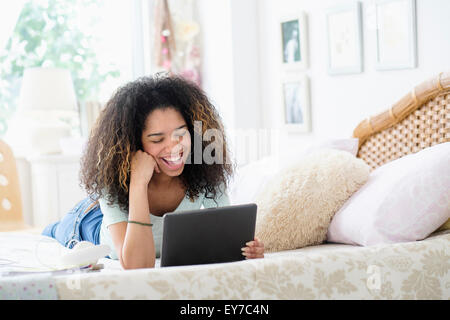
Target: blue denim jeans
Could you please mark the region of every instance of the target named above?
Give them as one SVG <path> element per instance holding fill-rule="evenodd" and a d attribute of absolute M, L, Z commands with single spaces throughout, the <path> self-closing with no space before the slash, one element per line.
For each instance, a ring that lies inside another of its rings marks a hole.
<path fill-rule="evenodd" d="M 100 242 L 100 229 L 103 217 L 100 207 L 98 203 L 94 204 L 95 200 L 87 197 L 75 205 L 75 207 L 65 215 L 61 221 L 55 222 L 50 224 L 44 228 L 42 235 L 54 238 L 61 244 L 66 247 L 71 248 L 79 241 L 88 241 L 98 245 Z"/>

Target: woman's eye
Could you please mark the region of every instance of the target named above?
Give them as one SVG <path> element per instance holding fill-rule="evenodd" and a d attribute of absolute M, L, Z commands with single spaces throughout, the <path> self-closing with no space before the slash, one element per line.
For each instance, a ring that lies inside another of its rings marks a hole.
<path fill-rule="evenodd" d="M 151 141 L 154 143 L 159 143 L 163 141 L 161 140 L 157 141 Z"/>
<path fill-rule="evenodd" d="M 175 134 L 176 137 L 180 137 L 184 136 L 187 132 L 188 131 L 183 131 L 183 132 Z"/>

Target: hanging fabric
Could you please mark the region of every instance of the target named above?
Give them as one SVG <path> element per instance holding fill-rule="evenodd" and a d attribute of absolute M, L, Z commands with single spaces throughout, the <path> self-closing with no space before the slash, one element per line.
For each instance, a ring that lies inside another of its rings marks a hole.
<path fill-rule="evenodd" d="M 155 0 L 155 45 L 153 49 L 156 72 L 161 71 L 166 71 L 170 73 L 179 75 L 201 86 L 201 76 L 200 72 L 201 64 L 200 31 L 200 26 L 196 18 L 196 1 L 190 0 L 177 0 L 173 1 L 163 0 Z"/>
<path fill-rule="evenodd" d="M 173 57 L 176 51 L 175 39 L 168 2 L 168 0 L 155 0 L 155 41 L 153 51 L 154 55 L 155 67 L 168 72 L 172 74 L 174 70 Z"/>

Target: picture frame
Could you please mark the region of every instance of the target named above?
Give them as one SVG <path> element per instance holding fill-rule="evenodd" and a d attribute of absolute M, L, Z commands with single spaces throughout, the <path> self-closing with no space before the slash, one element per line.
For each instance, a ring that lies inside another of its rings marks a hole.
<path fill-rule="evenodd" d="M 282 97 L 283 119 L 285 129 L 290 132 L 311 132 L 311 118 L 310 95 L 310 89 L 309 78 L 305 75 L 288 75 L 283 78 L 281 87 Z"/>
<path fill-rule="evenodd" d="M 363 50 L 362 27 L 362 22 L 361 3 L 358 1 L 330 8 L 326 12 L 326 19 L 328 50 L 328 73 L 332 75 L 361 73 L 363 70 Z"/>
<path fill-rule="evenodd" d="M 284 15 L 280 20 L 281 48 L 281 61 L 284 71 L 289 71 L 304 70 L 308 68 L 308 47 L 306 14 L 302 11 L 297 14 Z"/>
<path fill-rule="evenodd" d="M 411 69 L 417 67 L 417 47 L 416 12 L 416 5 L 415 0 L 378 0 L 375 2 L 376 24 L 376 70 L 381 70 Z"/>

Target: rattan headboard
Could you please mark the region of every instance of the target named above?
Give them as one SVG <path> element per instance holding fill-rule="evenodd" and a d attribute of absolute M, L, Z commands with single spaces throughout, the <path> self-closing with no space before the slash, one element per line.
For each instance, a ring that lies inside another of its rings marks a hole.
<path fill-rule="evenodd" d="M 359 148 L 357 156 L 362 159 L 374 169 L 388 162 L 437 144 L 450 141 L 450 72 L 443 73 L 417 86 L 389 109 L 363 121 L 354 129 L 353 136 L 359 138 Z"/>

